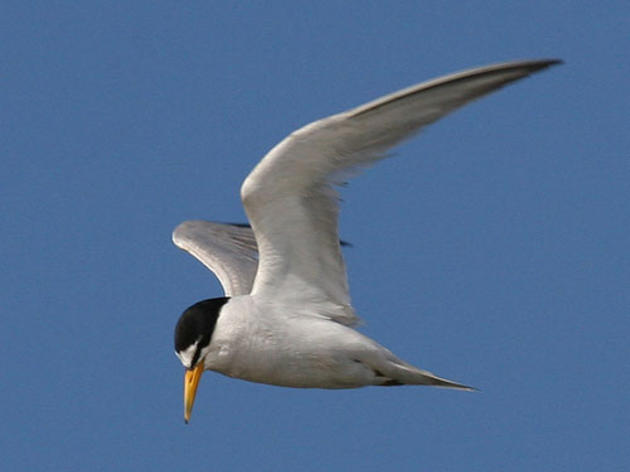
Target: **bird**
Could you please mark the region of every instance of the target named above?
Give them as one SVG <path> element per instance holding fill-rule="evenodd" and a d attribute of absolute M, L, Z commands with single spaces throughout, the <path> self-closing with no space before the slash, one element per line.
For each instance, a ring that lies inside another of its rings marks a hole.
<path fill-rule="evenodd" d="M 250 224 L 234 224 L 196 220 L 186 221 L 178 225 L 171 236 L 175 245 L 191 254 L 215 274 L 224 289 L 224 296 L 201 301 L 187 308 L 180 317 L 174 331 L 175 353 L 185 368 L 184 385 L 184 421 L 189 422 L 200 378 L 206 369 L 232 377 L 259 383 L 298 388 L 341 389 L 376 386 L 424 385 L 474 391 L 469 385 L 445 379 L 402 360 L 386 348 L 356 329 L 360 320 L 352 306 L 338 232 L 339 186 L 359 171 L 390 155 L 393 147 L 419 133 L 423 128 L 465 104 L 530 75 L 561 63 L 559 58 L 511 61 L 465 70 L 406 88 L 347 111 L 315 121 L 293 132 L 269 151 L 242 182 L 240 196 Z"/>

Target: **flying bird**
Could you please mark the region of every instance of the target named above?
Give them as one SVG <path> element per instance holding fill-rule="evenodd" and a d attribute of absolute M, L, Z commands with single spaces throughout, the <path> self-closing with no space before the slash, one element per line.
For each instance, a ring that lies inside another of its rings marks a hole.
<path fill-rule="evenodd" d="M 181 223 L 172 234 L 174 243 L 194 256 L 217 276 L 226 296 L 198 302 L 184 311 L 175 328 L 175 352 L 186 369 L 184 384 L 184 419 L 189 421 L 199 381 L 205 369 L 249 381 L 289 387 L 337 389 L 369 386 L 426 385 L 471 390 L 469 386 L 442 378 L 403 361 L 383 346 L 354 329 L 359 320 L 351 304 L 345 267 L 338 234 L 338 196 L 336 188 L 352 171 L 369 165 L 387 156 L 390 149 L 440 118 L 469 102 L 511 83 L 562 62 L 553 59 L 516 61 L 471 69 L 412 86 L 345 112 L 313 122 L 293 132 L 268 152 L 246 178 L 241 186 L 241 198 L 251 226 L 209 222 L 198 220 Z"/>

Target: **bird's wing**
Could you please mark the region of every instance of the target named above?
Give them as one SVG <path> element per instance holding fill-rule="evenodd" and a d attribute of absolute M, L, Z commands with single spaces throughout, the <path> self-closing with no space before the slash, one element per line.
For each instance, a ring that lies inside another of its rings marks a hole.
<path fill-rule="evenodd" d="M 338 198 L 333 186 L 352 170 L 366 166 L 383 157 L 389 149 L 460 106 L 522 78 L 560 62 L 556 60 L 531 60 L 505 63 L 468 70 L 410 87 L 348 111 L 312 123 L 294 132 L 273 148 L 246 178 L 241 189 L 241 196 L 259 247 L 260 261 L 251 295 L 293 304 L 297 307 L 311 307 L 316 303 L 318 313 L 350 326 L 359 320 L 351 308 L 345 269 L 338 238 Z"/>
<path fill-rule="evenodd" d="M 172 239 L 175 245 L 191 254 L 215 274 L 222 284 L 226 296 L 232 296 L 250 293 L 258 266 L 258 254 L 256 240 L 250 225 L 241 223 L 220 223 L 201 220 L 190 220 L 182 223 L 173 231 Z M 349 242 L 341 240 L 340 246 L 352 246 Z"/>
<path fill-rule="evenodd" d="M 172 238 L 175 245 L 191 254 L 201 262 L 217 276 L 227 297 L 249 293 L 252 287 L 258 264 L 258 255 L 256 241 L 252 230 L 248 225 L 217 223 L 199 220 L 184 221 L 174 230 Z"/>

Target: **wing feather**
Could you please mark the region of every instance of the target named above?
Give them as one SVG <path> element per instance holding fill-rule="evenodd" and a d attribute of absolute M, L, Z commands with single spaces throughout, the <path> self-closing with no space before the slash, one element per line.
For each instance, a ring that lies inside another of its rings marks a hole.
<path fill-rule="evenodd" d="M 273 148 L 253 170 L 242 185 L 241 196 L 259 246 L 260 262 L 251 295 L 264 295 L 267 299 L 284 300 L 296 304 L 318 304 L 323 314 L 344 324 L 352 325 L 358 320 L 351 307 L 345 268 L 338 237 L 338 197 L 333 185 L 338 176 L 358 167 L 366 166 L 385 156 L 390 148 L 417 133 L 424 127 L 469 102 L 522 78 L 560 62 L 556 60 L 535 60 L 504 63 L 465 71 L 413 86 L 368 103 L 352 110 L 314 122 L 294 132 Z"/>
<path fill-rule="evenodd" d="M 250 293 L 258 266 L 258 255 L 256 241 L 252 230 L 249 226 L 211 222 L 200 220 L 191 220 L 181 223 L 174 231 L 172 237 L 174 244 L 194 256 L 216 275 L 222 285 L 226 296 L 233 296 Z"/>

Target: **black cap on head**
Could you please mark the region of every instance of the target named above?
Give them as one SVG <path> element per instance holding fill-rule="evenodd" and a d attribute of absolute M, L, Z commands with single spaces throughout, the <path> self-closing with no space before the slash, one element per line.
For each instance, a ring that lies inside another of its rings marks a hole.
<path fill-rule="evenodd" d="M 175 348 L 176 352 L 181 352 L 185 350 L 199 340 L 198 349 L 192 362 L 190 367 L 193 367 L 197 360 L 201 348 L 209 345 L 219 314 L 221 307 L 229 300 L 229 296 L 201 301 L 186 309 L 179 319 L 175 328 L 174 339 Z"/>

